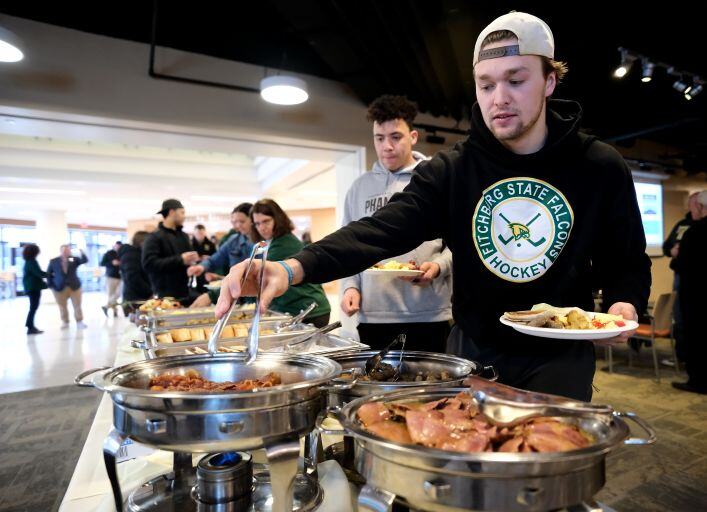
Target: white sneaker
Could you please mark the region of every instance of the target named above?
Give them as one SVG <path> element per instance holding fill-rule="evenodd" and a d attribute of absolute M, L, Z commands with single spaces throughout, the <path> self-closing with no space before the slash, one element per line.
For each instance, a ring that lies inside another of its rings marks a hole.
<path fill-rule="evenodd" d="M 87 325 L 83 322 L 77 322 L 76 326 L 78 330 L 79 329 L 86 329 L 87 327 Z"/>
<path fill-rule="evenodd" d="M 69 328 L 69 324 L 67 321 L 66 323 L 62 323 L 61 329 L 67 329 Z"/>

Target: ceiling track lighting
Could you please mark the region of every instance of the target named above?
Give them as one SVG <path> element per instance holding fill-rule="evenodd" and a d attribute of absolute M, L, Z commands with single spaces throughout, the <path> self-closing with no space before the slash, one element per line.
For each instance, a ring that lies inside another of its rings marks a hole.
<path fill-rule="evenodd" d="M 655 68 L 655 64 L 647 59 L 642 59 L 642 82 L 646 83 L 651 81 L 654 69 Z"/>
<path fill-rule="evenodd" d="M 615 78 L 622 78 L 627 75 L 636 59 L 634 55 L 627 50 L 623 48 L 618 48 L 621 55 L 621 62 L 619 66 L 615 69 L 614 74 Z"/>
<path fill-rule="evenodd" d="M 703 91 L 703 85 L 700 83 L 696 83 L 698 84 L 694 84 L 687 89 L 684 93 L 685 99 L 689 100 L 693 100 L 692 99 Z"/>
<path fill-rule="evenodd" d="M 620 79 L 624 78 L 629 72 L 634 62 L 640 59 L 641 65 L 641 82 L 648 83 L 652 81 L 655 69 L 660 68 L 664 70 L 666 75 L 675 78 L 672 87 L 679 93 L 683 95 L 686 100 L 691 100 L 703 91 L 705 83 L 700 77 L 693 73 L 686 71 L 677 69 L 673 66 L 653 59 L 623 47 L 619 47 L 618 50 L 620 54 L 620 65 L 613 71 L 613 76 Z"/>

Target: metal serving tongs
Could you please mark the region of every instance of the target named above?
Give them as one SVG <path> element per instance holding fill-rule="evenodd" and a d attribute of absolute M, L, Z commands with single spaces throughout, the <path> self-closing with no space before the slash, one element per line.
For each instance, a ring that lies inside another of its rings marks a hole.
<path fill-rule="evenodd" d="M 329 332 L 342 326 L 341 321 L 337 321 L 317 329 L 313 331 L 288 339 L 283 346 L 283 352 L 300 352 L 306 349 L 306 342 L 317 336 L 329 333 Z"/>
<path fill-rule="evenodd" d="M 393 378 L 394 382 L 398 378 L 401 370 L 404 348 L 406 340 L 406 334 L 401 334 L 396 337 L 396 339 L 379 352 L 365 361 L 365 366 L 364 366 L 366 375 L 369 375 L 378 368 L 384 358 L 393 346 L 399 343 L 402 343 L 398 365 L 396 366 Z"/>
<path fill-rule="evenodd" d="M 269 246 L 264 240 L 254 245 L 250 258 L 241 282 L 241 287 L 243 286 L 251 270 L 253 261 L 257 255 L 262 254 L 263 265 L 261 267 L 259 278 L 260 282 L 257 293 L 253 322 L 250 328 L 248 344 L 245 354 L 246 358 L 246 363 L 251 363 L 257 355 L 259 334 L 260 310 L 260 303 L 264 272 Z M 234 300 L 231 306 L 227 312 L 222 318 L 218 320 L 214 327 L 208 342 L 208 352 L 212 355 L 218 354 L 218 340 L 233 311 L 237 305 L 238 301 Z"/>
<path fill-rule="evenodd" d="M 526 421 L 532 418 L 544 416 L 595 416 L 610 419 L 614 411 L 612 407 L 605 405 L 574 401 L 558 396 L 531 392 L 514 388 L 493 382 L 477 377 L 471 377 L 465 382 L 470 385 L 469 392 L 476 402 L 480 413 L 486 417 L 489 421 L 499 426 L 509 427 Z"/>
<path fill-rule="evenodd" d="M 280 323 L 278 327 L 278 331 L 295 324 L 299 323 L 317 307 L 317 302 L 312 302 L 312 303 L 295 316 L 288 319 Z"/>

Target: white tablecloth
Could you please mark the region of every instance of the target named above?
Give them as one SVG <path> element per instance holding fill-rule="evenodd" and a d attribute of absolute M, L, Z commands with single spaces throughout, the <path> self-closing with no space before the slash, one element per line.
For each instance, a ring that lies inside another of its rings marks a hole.
<path fill-rule="evenodd" d="M 104 467 L 102 448 L 103 442 L 112 428 L 112 403 L 108 394 L 104 394 L 97 411 L 87 438 L 66 493 L 59 509 L 60 512 L 110 512 L 115 511 L 110 483 Z M 118 475 L 124 496 L 149 479 L 171 471 L 173 454 L 165 451 L 156 450 L 151 454 L 118 464 Z M 318 468 L 320 483 L 324 491 L 324 500 L 316 512 L 353 512 L 351 489 L 341 469 L 335 461 L 327 461 L 320 464 Z M 118 346 L 115 362 L 115 367 L 143 359 L 142 351 L 130 347 L 130 340 L 139 338 L 139 331 L 132 325 L 124 334 Z"/>

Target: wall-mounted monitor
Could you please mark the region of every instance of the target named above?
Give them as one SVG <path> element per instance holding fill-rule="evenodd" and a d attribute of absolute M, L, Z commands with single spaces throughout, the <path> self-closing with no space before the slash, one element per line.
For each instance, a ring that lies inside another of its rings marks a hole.
<path fill-rule="evenodd" d="M 640 211 L 647 244 L 647 251 L 649 255 L 658 255 L 662 254 L 662 245 L 664 236 L 663 215 L 662 182 L 658 181 L 651 181 L 640 179 L 634 182 Z"/>

